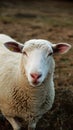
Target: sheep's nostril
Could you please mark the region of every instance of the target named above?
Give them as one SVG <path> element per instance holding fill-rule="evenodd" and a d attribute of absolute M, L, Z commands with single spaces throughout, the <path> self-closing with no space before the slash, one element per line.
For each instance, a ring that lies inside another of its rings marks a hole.
<path fill-rule="evenodd" d="M 43 74 L 32 73 L 30 74 L 31 76 L 34 80 L 38 80 L 42 75 Z"/>
<path fill-rule="evenodd" d="M 38 77 L 39 78 L 43 75 L 41 74 L 39 74 Z"/>

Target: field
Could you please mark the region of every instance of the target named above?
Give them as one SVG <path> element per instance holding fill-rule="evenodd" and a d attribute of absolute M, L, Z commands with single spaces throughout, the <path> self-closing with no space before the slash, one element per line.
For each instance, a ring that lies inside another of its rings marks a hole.
<path fill-rule="evenodd" d="M 70 2 L 64 1 L 45 1 L 45 0 L 41 2 L 42 1 L 36 1 L 29 0 L 31 1 L 19 2 L 6 2 L 0 1 L 0 33 L 4 33 L 9 35 L 19 41 L 23 43 L 27 40 L 34 38 L 46 39 L 52 42 L 53 43 L 65 42 L 71 44 L 72 46 L 71 50 L 66 54 L 62 55 L 54 55 L 55 60 L 56 64 L 55 76 L 54 77 L 56 94 L 55 101 L 53 106 L 51 110 L 46 114 L 44 116 L 40 121 L 37 126 L 37 130 L 73 130 L 73 2 L 69 1 Z M 12 129 L 9 123 L 3 118 L 4 119 L 0 119 L 0 130 L 12 130 Z M 22 130 L 28 128 L 24 127 L 26 128 L 22 128 Z"/>

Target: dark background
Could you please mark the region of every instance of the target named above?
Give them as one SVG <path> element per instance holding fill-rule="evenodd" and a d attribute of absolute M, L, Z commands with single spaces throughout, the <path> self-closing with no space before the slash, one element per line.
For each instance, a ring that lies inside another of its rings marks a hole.
<path fill-rule="evenodd" d="M 9 35 L 19 41 L 23 43 L 27 40 L 34 38 L 39 38 L 46 39 L 54 43 L 62 42 L 66 42 L 72 45 L 72 49 L 66 54 L 62 55 L 56 55 L 54 56 L 56 63 L 56 68 L 54 80 L 55 84 L 56 95 L 54 104 L 51 110 L 46 114 L 44 116 L 39 122 L 37 126 L 37 130 L 73 130 L 73 1 L 71 0 L 56 0 L 58 1 L 52 0 L 16 0 L 0 0 L 0 33 L 4 33 Z M 4 118 L 0 118 L 0 130 L 12 130 L 11 126 L 10 125 Z"/>

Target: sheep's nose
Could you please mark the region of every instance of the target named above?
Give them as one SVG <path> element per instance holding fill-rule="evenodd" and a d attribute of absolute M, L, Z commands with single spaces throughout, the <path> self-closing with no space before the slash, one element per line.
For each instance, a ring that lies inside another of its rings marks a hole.
<path fill-rule="evenodd" d="M 39 73 L 32 73 L 30 74 L 31 76 L 34 80 L 37 80 L 43 75 Z"/>

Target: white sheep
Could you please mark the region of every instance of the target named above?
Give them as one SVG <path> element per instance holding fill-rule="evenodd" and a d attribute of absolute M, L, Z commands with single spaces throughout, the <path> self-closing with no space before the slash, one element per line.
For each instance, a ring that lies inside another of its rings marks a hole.
<path fill-rule="evenodd" d="M 28 130 L 35 130 L 38 120 L 49 110 L 50 110 L 54 101 L 55 94 L 53 78 L 55 65 L 53 57 L 54 52 L 55 53 L 59 53 L 61 54 L 67 52 L 71 47 L 72 46 L 66 43 L 53 44 L 50 42 L 46 40 L 39 39 L 35 39 L 27 41 L 24 45 L 17 42 L 8 36 L 3 34 L 0 34 L 0 109 L 2 113 L 12 126 L 14 130 L 19 130 L 21 127 L 21 123 L 16 119 L 19 118 L 23 119 L 23 123 L 26 122 L 28 123 Z"/>

